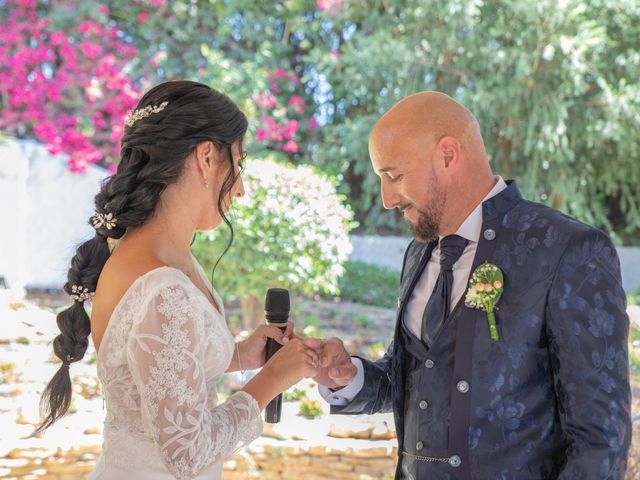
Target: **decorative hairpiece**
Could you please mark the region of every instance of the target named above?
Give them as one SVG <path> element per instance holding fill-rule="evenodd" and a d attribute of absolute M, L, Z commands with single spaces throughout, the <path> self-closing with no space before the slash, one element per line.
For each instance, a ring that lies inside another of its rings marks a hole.
<path fill-rule="evenodd" d="M 131 113 L 126 116 L 125 120 L 125 124 L 130 127 L 134 125 L 136 121 L 141 119 L 147 117 L 153 113 L 157 113 L 161 111 L 168 105 L 168 101 L 165 101 L 160 104 L 155 106 L 147 106 L 143 108 L 138 109 Z"/>
<path fill-rule="evenodd" d="M 117 221 L 115 217 L 114 217 L 112 213 L 103 214 L 99 212 L 96 212 L 92 220 L 93 226 L 96 229 L 100 228 L 104 226 L 109 230 L 115 227 Z"/>
<path fill-rule="evenodd" d="M 81 285 L 72 285 L 72 291 L 71 298 L 77 301 L 83 301 L 88 299 L 94 296 L 96 292 L 89 292 L 88 288 L 84 287 Z"/>
<path fill-rule="evenodd" d="M 63 361 L 62 366 L 68 368 L 70 367 L 70 364 L 72 359 L 71 355 L 67 355 L 65 361 Z"/>

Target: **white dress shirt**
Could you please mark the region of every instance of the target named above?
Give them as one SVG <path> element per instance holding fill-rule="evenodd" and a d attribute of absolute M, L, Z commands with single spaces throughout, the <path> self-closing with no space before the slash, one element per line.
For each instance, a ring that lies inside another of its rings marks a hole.
<path fill-rule="evenodd" d="M 482 203 L 507 188 L 507 183 L 499 176 L 493 188 L 468 216 L 457 230 L 456 234 L 470 241 L 458 260 L 453 267 L 453 282 L 451 305 L 452 311 L 461 299 L 466 289 L 482 228 Z M 417 283 L 405 308 L 402 321 L 417 338 L 421 338 L 422 318 L 426 304 L 435 286 L 440 270 L 440 249 L 438 244 L 434 249 L 428 262 Z M 352 382 L 343 388 L 335 392 L 331 392 L 328 388 L 320 386 L 319 391 L 323 398 L 332 405 L 343 406 L 350 402 L 359 393 L 364 383 L 364 370 L 360 359 L 352 357 L 352 361 L 357 369 L 357 373 Z"/>

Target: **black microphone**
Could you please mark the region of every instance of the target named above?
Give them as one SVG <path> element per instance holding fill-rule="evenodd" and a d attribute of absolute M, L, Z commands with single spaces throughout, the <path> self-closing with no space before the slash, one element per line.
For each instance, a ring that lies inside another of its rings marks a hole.
<path fill-rule="evenodd" d="M 278 326 L 284 334 L 290 311 L 290 298 L 288 290 L 280 288 L 272 288 L 267 291 L 265 302 L 265 313 L 267 324 Z M 268 423 L 278 423 L 280 420 L 282 404 L 282 394 L 278 394 L 266 407 L 265 412 L 265 421 Z M 283 345 L 268 337 L 266 347 L 266 360 L 268 361 Z"/>

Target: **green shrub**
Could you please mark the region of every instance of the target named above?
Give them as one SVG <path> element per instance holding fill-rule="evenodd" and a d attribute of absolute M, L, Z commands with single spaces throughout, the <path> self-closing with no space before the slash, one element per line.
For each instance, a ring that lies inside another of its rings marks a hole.
<path fill-rule="evenodd" d="M 313 419 L 322 416 L 323 412 L 320 402 L 313 400 L 305 399 L 300 404 L 299 411 L 299 415 L 309 419 Z"/>
<path fill-rule="evenodd" d="M 16 369 L 16 364 L 9 362 L 4 363 L 0 363 L 0 384 L 13 382 L 17 378 Z"/>
<path fill-rule="evenodd" d="M 370 316 L 365 313 L 358 312 L 351 315 L 351 321 L 356 325 L 361 328 L 366 329 L 373 327 L 373 320 Z"/>
<path fill-rule="evenodd" d="M 306 390 L 298 388 L 295 388 L 291 391 L 285 391 L 283 394 L 284 400 L 289 402 L 293 402 L 302 400 L 307 398 Z"/>
<path fill-rule="evenodd" d="M 399 284 L 400 272 L 386 268 L 357 261 L 359 262 L 345 262 L 345 272 L 338 284 L 341 298 L 345 301 L 366 305 L 390 308 L 395 308 L 397 304 L 397 295 Z"/>
<path fill-rule="evenodd" d="M 336 295 L 338 291 L 338 280 L 343 273 L 343 265 L 352 249 L 348 233 L 355 225 L 352 211 L 343 204 L 344 198 L 337 194 L 333 181 L 308 167 L 294 167 L 268 159 L 249 161 L 244 177 L 246 196 L 233 202 L 234 207 L 230 214 L 234 227 L 234 244 L 215 270 L 214 285 L 225 296 L 235 296 L 241 298 L 244 326 L 250 328 L 263 318 L 262 305 L 265 293 L 269 287 L 288 288 L 293 295 L 313 295 L 319 293 Z M 199 232 L 193 246 L 193 251 L 205 268 L 210 272 L 228 242 L 229 229 L 219 228 L 209 232 Z"/>
<path fill-rule="evenodd" d="M 319 327 L 320 320 L 318 314 L 308 314 L 303 321 L 303 326 L 302 330 L 297 332 L 299 336 L 317 338 L 323 339 L 326 338 L 326 332 Z"/>
<path fill-rule="evenodd" d="M 640 305 L 640 289 L 639 289 L 634 292 L 631 292 L 627 294 L 628 304 L 631 305 Z"/>
<path fill-rule="evenodd" d="M 370 345 L 366 350 L 364 354 L 366 358 L 375 361 L 383 357 L 386 351 L 386 348 L 384 344 L 379 342 L 377 342 Z"/>

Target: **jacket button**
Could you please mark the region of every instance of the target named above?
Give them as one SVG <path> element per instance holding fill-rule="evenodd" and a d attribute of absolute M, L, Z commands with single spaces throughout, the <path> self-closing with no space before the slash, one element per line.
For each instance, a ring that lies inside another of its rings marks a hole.
<path fill-rule="evenodd" d="M 423 446 L 423 442 L 422 441 L 418 441 L 416 444 L 416 450 L 422 450 Z"/>
<path fill-rule="evenodd" d="M 467 393 L 469 390 L 469 386 L 468 382 L 462 380 L 458 382 L 456 387 L 459 392 L 463 393 Z"/>
<path fill-rule="evenodd" d="M 425 362 L 425 367 L 430 369 L 434 367 L 434 363 L 433 360 L 429 359 L 428 358 Z"/>
<path fill-rule="evenodd" d="M 422 411 L 423 410 L 427 409 L 428 405 L 428 402 L 424 400 L 423 400 L 419 402 L 419 407 Z"/>
<path fill-rule="evenodd" d="M 459 456 L 457 455 L 452 455 L 449 459 L 449 465 L 455 468 L 459 467 L 461 464 L 461 460 Z"/>
<path fill-rule="evenodd" d="M 496 234 L 495 230 L 491 229 L 486 229 L 488 230 L 485 230 L 483 235 L 485 239 L 490 241 L 494 239 L 495 239 Z"/>

